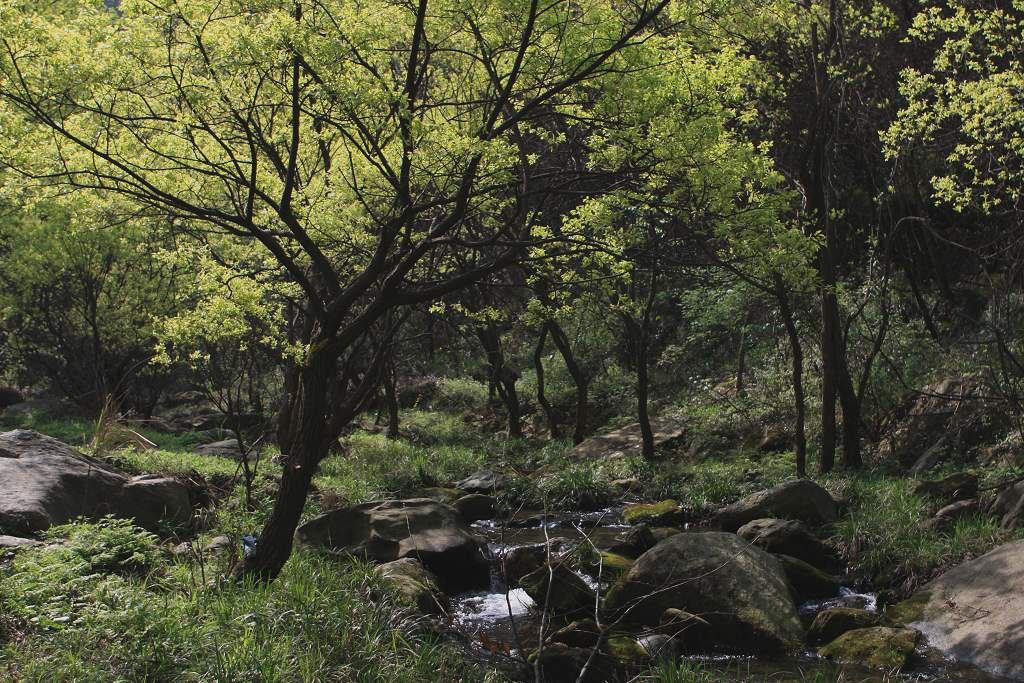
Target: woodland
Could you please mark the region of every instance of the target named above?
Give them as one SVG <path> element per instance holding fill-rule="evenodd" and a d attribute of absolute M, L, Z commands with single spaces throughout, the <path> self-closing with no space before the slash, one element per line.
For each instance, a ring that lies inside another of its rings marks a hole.
<path fill-rule="evenodd" d="M 23 681 L 965 681 L 991 683 L 1024 679 L 1024 0 L 3 0 L 0 4 L 0 680 Z"/>

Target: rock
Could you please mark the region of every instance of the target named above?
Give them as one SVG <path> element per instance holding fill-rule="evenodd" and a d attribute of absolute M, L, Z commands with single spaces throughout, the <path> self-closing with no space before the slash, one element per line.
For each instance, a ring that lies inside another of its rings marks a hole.
<path fill-rule="evenodd" d="M 1001 528 L 1008 531 L 1024 524 L 1024 480 L 1023 480 L 1005 488 L 998 494 L 989 511 L 1000 520 Z"/>
<path fill-rule="evenodd" d="M 795 519 L 814 525 L 834 522 L 837 518 L 837 505 L 829 493 L 822 487 L 807 479 L 797 479 L 751 495 L 716 512 L 711 521 L 712 525 L 725 531 L 734 531 L 748 522 L 763 518 Z"/>
<path fill-rule="evenodd" d="M 658 623 L 666 609 L 675 608 L 703 617 L 710 626 L 708 647 L 744 652 L 795 651 L 803 640 L 803 632 L 781 563 L 769 554 L 748 544 L 733 534 L 708 532 L 679 534 L 664 541 L 640 556 L 632 568 L 610 591 L 606 600 L 606 609 L 626 623 L 649 625 Z"/>
<path fill-rule="evenodd" d="M 181 482 L 175 479 L 153 475 L 142 475 L 132 478 L 121 487 L 119 502 L 126 515 L 132 517 L 138 525 L 148 529 L 158 529 L 161 525 L 176 526 L 186 525 L 191 519 L 192 508 L 187 487 Z"/>
<path fill-rule="evenodd" d="M 549 565 L 544 565 L 519 580 L 519 584 L 537 605 L 539 609 L 546 609 L 550 614 L 565 615 L 584 613 L 592 613 L 597 603 L 595 591 L 582 578 L 562 562 Z"/>
<path fill-rule="evenodd" d="M 415 497 L 426 498 L 442 503 L 449 504 L 466 495 L 462 490 L 456 488 L 438 487 L 425 487 L 417 492 Z"/>
<path fill-rule="evenodd" d="M 862 609 L 839 607 L 824 609 L 817 614 L 808 631 L 807 638 L 808 642 L 814 644 L 829 643 L 848 631 L 876 626 L 879 622 L 879 614 Z"/>
<path fill-rule="evenodd" d="M 234 541 L 229 535 L 218 535 L 210 540 L 203 548 L 204 553 L 216 553 L 225 550 L 229 550 L 236 545 Z"/>
<path fill-rule="evenodd" d="M 672 638 L 680 648 L 692 642 L 698 649 L 702 643 L 712 642 L 713 637 L 712 626 L 703 618 L 677 608 L 667 608 L 661 616 L 656 631 Z"/>
<path fill-rule="evenodd" d="M 970 514 L 976 513 L 981 509 L 977 500 L 961 500 L 945 506 L 938 511 L 926 524 L 931 528 L 941 530 L 948 530 L 954 525 L 956 521 Z"/>
<path fill-rule="evenodd" d="M 658 542 L 650 527 L 643 523 L 630 529 L 608 547 L 609 552 L 634 559 L 654 546 Z"/>
<path fill-rule="evenodd" d="M 820 655 L 840 662 L 860 664 L 865 666 L 890 670 L 903 668 L 916 647 L 921 634 L 916 630 L 904 628 L 893 628 L 876 626 L 848 631 L 818 650 Z"/>
<path fill-rule="evenodd" d="M 447 611 L 448 606 L 447 597 L 443 594 L 438 586 L 437 578 L 423 567 L 419 561 L 410 557 L 406 557 L 377 566 L 375 571 L 390 580 L 400 594 L 424 614 L 438 614 Z"/>
<path fill-rule="evenodd" d="M 32 539 L 5 535 L 0 535 L 0 549 L 6 549 L 37 546 L 42 544 L 40 542 Z"/>
<path fill-rule="evenodd" d="M 841 582 L 836 578 L 800 559 L 780 554 L 775 556 L 781 563 L 796 599 L 800 603 L 834 597 L 839 593 Z"/>
<path fill-rule="evenodd" d="M 643 486 L 639 479 L 633 478 L 627 478 L 623 479 L 611 480 L 611 485 L 626 493 L 632 493 L 640 491 Z"/>
<path fill-rule="evenodd" d="M 462 515 L 466 522 L 471 523 L 480 520 L 488 520 L 494 518 L 497 513 L 497 502 L 495 498 L 491 496 L 483 494 L 468 494 L 457 499 L 451 505 Z"/>
<path fill-rule="evenodd" d="M 94 519 L 107 514 L 129 519 L 150 530 L 159 530 L 161 526 L 183 526 L 191 520 L 191 509 L 187 487 L 177 480 L 146 475 L 133 478 L 100 461 L 88 457 L 57 440 L 30 430 L 16 430 L 0 434 L 0 451 L 7 456 L 0 459 L 0 529 L 17 534 L 32 534 L 81 516 Z"/>
<path fill-rule="evenodd" d="M 229 458 L 236 460 L 241 460 L 243 455 L 235 438 L 228 438 L 216 442 L 204 444 L 199 446 L 194 449 L 194 454 L 214 456 Z"/>
<path fill-rule="evenodd" d="M 951 475 L 941 480 L 919 480 L 914 483 L 913 490 L 914 495 L 933 497 L 944 502 L 958 501 L 975 498 L 978 492 L 978 477 L 970 473 L 963 472 Z"/>
<path fill-rule="evenodd" d="M 503 576 L 506 582 L 510 585 L 517 584 L 522 577 L 534 571 L 546 563 L 548 554 L 544 543 L 531 545 L 521 546 L 509 548 L 501 557 Z"/>
<path fill-rule="evenodd" d="M 5 407 L 2 412 L 2 417 L 6 420 L 16 421 L 40 417 L 55 417 L 80 416 L 82 411 L 72 403 L 58 399 L 42 398 L 44 399 L 32 399 L 11 404 Z"/>
<path fill-rule="evenodd" d="M 511 478 L 504 474 L 490 470 L 481 470 L 460 481 L 455 487 L 467 493 L 489 494 L 506 488 L 511 482 Z"/>
<path fill-rule="evenodd" d="M 413 557 L 421 561 L 425 567 L 438 576 L 444 587 L 456 589 L 487 585 L 489 578 L 488 564 L 481 544 L 454 508 L 429 499 L 411 499 L 369 502 L 324 513 L 299 527 L 295 536 L 301 544 L 345 552 L 377 562 L 389 562 L 405 557 Z"/>
<path fill-rule="evenodd" d="M 652 527 L 651 529 L 652 535 L 655 541 L 655 545 L 672 536 L 682 533 L 681 529 L 674 527 Z"/>
<path fill-rule="evenodd" d="M 648 524 L 656 526 L 670 526 L 684 521 L 684 512 L 677 501 L 671 499 L 667 499 L 656 503 L 627 505 L 623 510 L 623 517 L 628 524 Z"/>
<path fill-rule="evenodd" d="M 531 663 L 536 661 L 540 671 L 540 681 L 579 681 L 580 674 L 586 666 L 587 672 L 583 679 L 583 683 L 602 683 L 613 679 L 616 666 L 613 658 L 605 653 L 599 651 L 594 653 L 592 648 L 582 648 L 570 647 L 560 643 L 553 643 L 546 646 L 539 652 L 534 652 L 530 657 Z"/>
<path fill-rule="evenodd" d="M 618 661 L 624 664 L 639 664 L 650 658 L 647 649 L 636 639 L 630 636 L 624 635 L 615 635 L 608 638 L 606 644 L 606 648 L 609 654 Z"/>
<path fill-rule="evenodd" d="M 641 456 L 642 440 L 639 423 L 635 423 L 614 431 L 589 438 L 568 451 L 567 457 L 577 460 L 595 460 L 611 458 L 615 459 L 634 455 Z M 686 433 L 686 423 L 682 418 L 672 417 L 664 417 L 651 420 L 655 449 L 664 448 L 683 438 Z"/>
<path fill-rule="evenodd" d="M 0 414 L 9 406 L 24 402 L 25 400 L 24 396 L 16 389 L 10 387 L 2 386 L 0 389 Z"/>
<path fill-rule="evenodd" d="M 918 473 L 936 465 L 954 453 L 962 453 L 982 443 L 991 436 L 1005 430 L 1005 411 L 991 410 L 984 399 L 986 392 L 982 384 L 974 380 L 959 378 L 950 378 L 928 386 L 904 399 L 897 411 L 893 426 L 880 443 L 879 452 L 882 457 L 895 460 L 906 469 L 913 465 Z"/>
<path fill-rule="evenodd" d="M 982 556 L 955 567 L 928 584 L 908 600 L 886 610 L 886 616 L 921 631 L 929 644 L 947 656 L 969 663 L 994 675 L 1024 680 L 1024 558 L 1024 539 L 1001 546 Z"/>
<path fill-rule="evenodd" d="M 817 538 L 800 521 L 765 518 L 751 521 L 741 527 L 737 532 L 740 537 L 773 554 L 784 554 L 804 561 L 819 569 L 835 569 L 838 562 L 834 552 Z"/>
<path fill-rule="evenodd" d="M 587 618 L 574 621 L 552 634 L 548 641 L 554 643 L 561 643 L 570 647 L 591 648 L 597 644 L 601 634 L 601 630 L 593 619 Z"/>
<path fill-rule="evenodd" d="M 632 558 L 609 551 L 601 551 L 583 563 L 582 569 L 593 578 L 605 581 L 616 578 L 628 572 L 634 563 Z"/>
<path fill-rule="evenodd" d="M 643 636 L 638 640 L 644 648 L 649 658 L 655 660 L 661 659 L 673 661 L 681 657 L 682 651 L 677 640 L 671 636 L 664 634 L 654 634 Z"/>

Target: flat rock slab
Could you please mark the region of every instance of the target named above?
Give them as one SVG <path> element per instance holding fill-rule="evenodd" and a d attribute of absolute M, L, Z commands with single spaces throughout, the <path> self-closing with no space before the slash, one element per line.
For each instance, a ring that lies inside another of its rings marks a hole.
<path fill-rule="evenodd" d="M 902 612 L 909 617 L 911 626 L 921 631 L 930 645 L 955 658 L 970 663 L 990 673 L 1024 681 L 1024 539 L 1001 546 L 983 556 L 956 567 L 924 587 L 917 595 L 899 606 Z"/>
<path fill-rule="evenodd" d="M 94 518 L 108 514 L 133 520 L 141 526 L 155 530 L 163 523 L 174 525 L 186 524 L 192 515 L 187 486 L 173 479 L 146 475 L 131 477 L 102 462 L 86 456 L 62 442 L 30 430 L 15 430 L 0 434 L 0 521 L 0 530 L 10 533 L 32 535 L 80 516 Z"/>
<path fill-rule="evenodd" d="M 600 459 L 612 457 L 640 456 L 642 451 L 642 441 L 639 423 L 635 423 L 615 431 L 589 438 L 568 451 L 568 457 L 574 459 Z M 684 419 L 676 417 L 663 417 L 651 420 L 655 448 L 660 447 L 684 436 L 687 426 Z"/>

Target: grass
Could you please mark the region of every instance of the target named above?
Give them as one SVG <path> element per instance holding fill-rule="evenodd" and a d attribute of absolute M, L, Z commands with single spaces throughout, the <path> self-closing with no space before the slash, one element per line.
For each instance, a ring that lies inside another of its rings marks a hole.
<path fill-rule="evenodd" d="M 150 535 L 125 523 L 106 521 L 72 524 L 52 530 L 50 536 L 67 540 L 58 548 L 20 550 L 2 575 L 0 599 L 0 679 L 16 681 L 159 681 L 182 680 L 239 681 L 365 681 L 482 680 L 485 674 L 421 625 L 367 564 L 334 560 L 298 550 L 280 578 L 271 584 L 205 582 L 194 561 L 169 557 Z M 209 567 L 206 579 L 225 567 Z"/>
<path fill-rule="evenodd" d="M 951 530 L 943 532 L 926 526 L 933 505 L 911 491 L 913 484 L 910 480 L 869 472 L 834 483 L 849 500 L 849 513 L 836 524 L 836 544 L 849 560 L 851 571 L 867 577 L 877 586 L 896 586 L 904 592 L 909 592 L 944 569 L 986 552 L 998 544 L 1011 540 L 1013 535 L 1000 530 L 997 521 L 985 514 L 973 514 L 958 520 Z"/>

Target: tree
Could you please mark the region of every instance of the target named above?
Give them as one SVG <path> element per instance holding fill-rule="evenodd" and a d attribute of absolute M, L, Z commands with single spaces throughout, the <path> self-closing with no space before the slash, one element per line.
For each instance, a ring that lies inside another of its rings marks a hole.
<path fill-rule="evenodd" d="M 372 397 L 378 385 L 387 346 L 379 322 L 395 308 L 437 300 L 525 257 L 527 247 L 556 240 L 537 231 L 539 185 L 573 186 L 587 170 L 546 165 L 544 141 L 588 118 L 594 98 L 610 96 L 598 83 L 629 71 L 628 52 L 639 43 L 668 0 L 622 8 L 610 2 L 553 3 L 370 2 L 359 5 L 334 1 L 312 3 L 193 0 L 122 3 L 119 13 L 83 3 L 10 3 L 0 13 L 0 97 L 5 107 L 0 122 L 20 143 L 4 155 L 23 175 L 56 192 L 70 187 L 129 199 L 136 210 L 171 220 L 178 231 L 218 248 L 210 233 L 258 252 L 278 277 L 271 294 L 295 305 L 289 329 L 292 351 L 278 439 L 285 456 L 277 498 L 255 549 L 240 567 L 240 574 L 273 579 L 287 560 L 314 473 L 341 431 Z"/>

